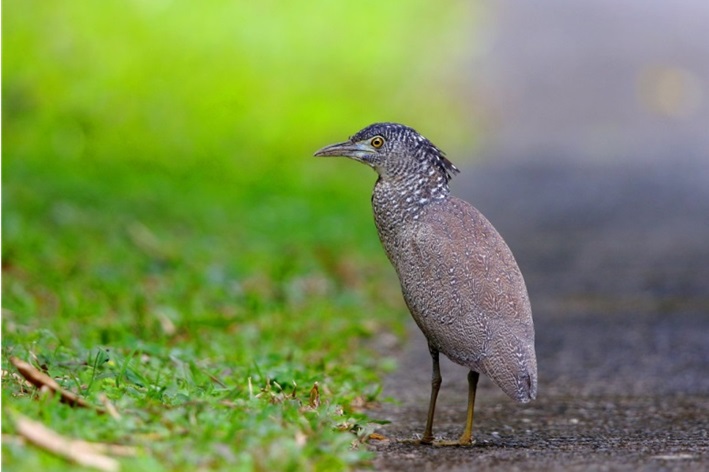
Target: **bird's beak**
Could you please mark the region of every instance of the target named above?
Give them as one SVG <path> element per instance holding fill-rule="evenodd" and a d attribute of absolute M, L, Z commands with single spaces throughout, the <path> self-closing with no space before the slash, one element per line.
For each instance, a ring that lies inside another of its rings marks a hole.
<path fill-rule="evenodd" d="M 348 141 L 347 142 L 339 143 L 327 146 L 315 152 L 314 156 L 319 157 L 334 157 L 339 156 L 344 157 L 348 157 L 353 159 L 362 161 L 365 157 L 375 153 L 375 149 L 367 144 L 361 143 L 355 143 Z"/>

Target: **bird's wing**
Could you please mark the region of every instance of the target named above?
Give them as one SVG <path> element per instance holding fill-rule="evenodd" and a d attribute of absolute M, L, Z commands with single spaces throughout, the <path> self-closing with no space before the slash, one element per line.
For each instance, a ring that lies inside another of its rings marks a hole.
<path fill-rule="evenodd" d="M 433 345 L 454 361 L 489 375 L 513 398 L 519 398 L 515 385 L 517 377 L 526 375 L 532 364 L 536 380 L 536 359 L 534 355 L 534 332 L 529 301 L 523 277 L 510 250 L 500 235 L 483 215 L 467 202 L 451 197 L 442 203 L 430 205 L 422 214 L 409 242 L 403 267 L 398 270 L 405 299 L 415 319 Z"/>

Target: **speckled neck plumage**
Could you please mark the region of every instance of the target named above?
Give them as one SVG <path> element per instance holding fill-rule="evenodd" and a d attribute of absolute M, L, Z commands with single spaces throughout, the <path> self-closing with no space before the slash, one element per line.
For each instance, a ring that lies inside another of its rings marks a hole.
<path fill-rule="evenodd" d="M 449 198 L 450 192 L 448 182 L 451 176 L 449 172 L 458 172 L 456 168 L 449 163 L 450 170 L 437 164 L 432 158 L 423 154 L 427 150 L 422 147 L 413 161 L 417 164 L 413 167 L 409 161 L 406 166 L 391 169 L 388 175 L 380 175 L 375 185 L 372 196 L 372 204 L 376 225 L 380 236 L 383 240 L 418 220 L 421 211 L 426 205 Z"/>
<path fill-rule="evenodd" d="M 372 205 L 376 225 L 381 238 L 385 239 L 402 230 L 407 226 L 416 222 L 422 209 L 433 202 L 443 200 L 449 197 L 450 193 L 449 187 L 442 176 L 431 167 L 423 167 L 423 174 L 408 174 L 399 178 L 379 178 L 372 193 Z"/>

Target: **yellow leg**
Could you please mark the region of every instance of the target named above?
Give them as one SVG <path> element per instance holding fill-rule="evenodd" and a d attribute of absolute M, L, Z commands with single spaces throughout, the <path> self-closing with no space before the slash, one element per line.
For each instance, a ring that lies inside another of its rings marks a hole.
<path fill-rule="evenodd" d="M 459 445 L 469 445 L 473 443 L 472 436 L 472 431 L 474 412 L 474 406 L 477 386 L 479 375 L 477 372 L 471 370 L 468 374 L 469 393 L 468 398 L 468 403 L 466 423 L 465 429 L 459 440 Z"/>
<path fill-rule="evenodd" d="M 433 444 L 433 439 L 432 428 L 436 402 L 439 390 L 442 382 L 442 378 L 440 373 L 439 358 L 439 352 L 429 343 L 429 349 L 432 359 L 433 364 L 432 375 L 432 386 L 427 421 L 424 433 L 421 443 L 426 444 Z"/>

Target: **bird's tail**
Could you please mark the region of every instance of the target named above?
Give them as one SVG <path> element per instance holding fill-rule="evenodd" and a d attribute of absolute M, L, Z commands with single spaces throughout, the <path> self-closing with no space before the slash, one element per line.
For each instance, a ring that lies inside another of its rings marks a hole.
<path fill-rule="evenodd" d="M 518 386 L 516 400 L 521 403 L 526 403 L 536 398 L 537 394 L 537 381 L 536 364 L 534 371 L 529 370 L 520 375 L 517 381 Z"/>

